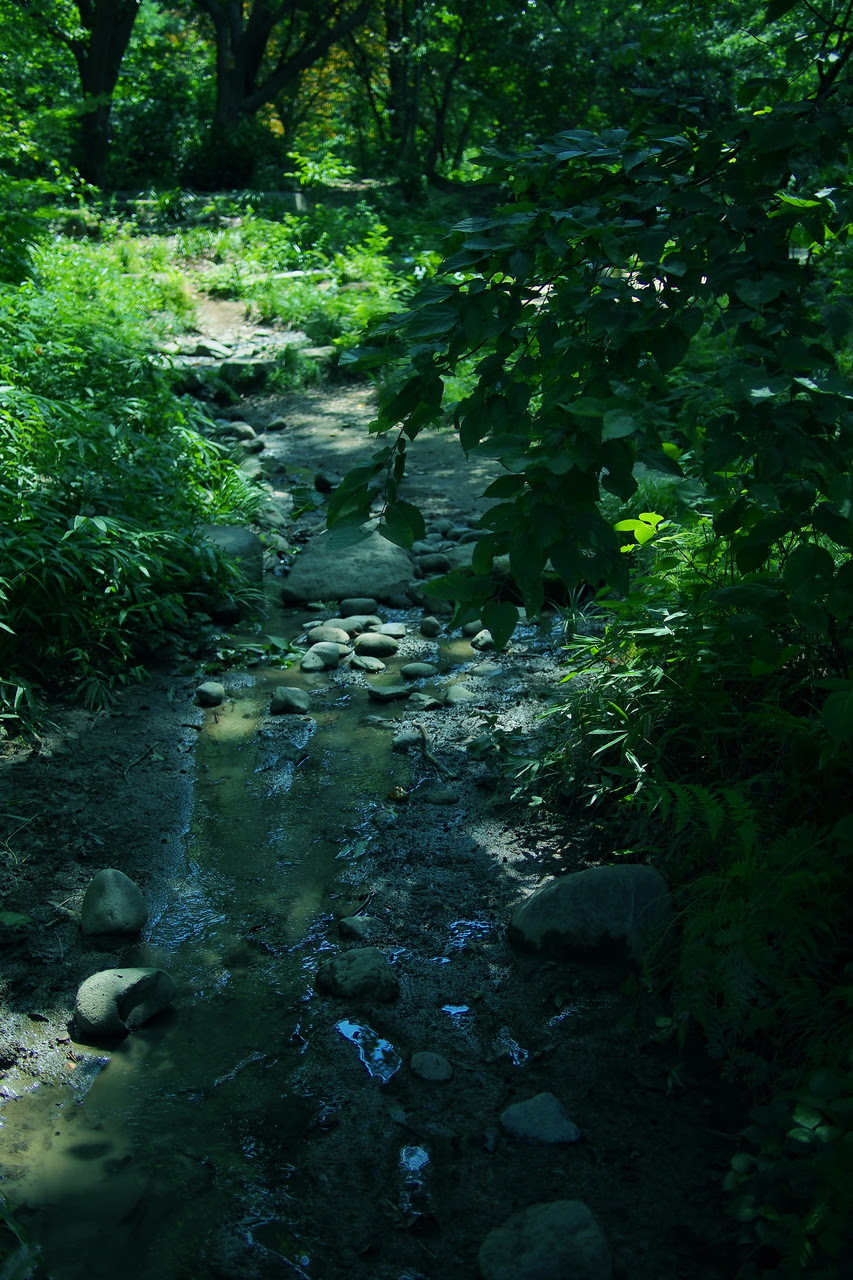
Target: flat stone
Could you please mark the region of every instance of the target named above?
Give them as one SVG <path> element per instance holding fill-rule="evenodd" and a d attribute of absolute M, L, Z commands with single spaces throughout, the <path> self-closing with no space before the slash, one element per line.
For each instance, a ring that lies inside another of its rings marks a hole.
<path fill-rule="evenodd" d="M 226 696 L 226 691 L 224 687 L 220 682 L 209 681 L 201 684 L 196 690 L 195 697 L 198 705 L 206 707 L 214 707 L 220 705 L 224 700 Z"/>
<path fill-rule="evenodd" d="M 174 980 L 167 972 L 154 968 L 122 968 L 102 971 L 85 980 L 78 990 L 75 1003 L 75 1020 L 83 1036 L 110 1037 L 122 1036 L 142 1025 L 171 1004 L 176 990 Z"/>
<path fill-rule="evenodd" d="M 375 632 L 367 632 L 356 637 L 355 642 L 355 648 L 357 653 L 384 659 L 397 653 L 399 646 L 396 639 L 388 635 Z"/>
<path fill-rule="evenodd" d="M 535 1141 L 549 1144 L 572 1143 L 580 1139 L 581 1131 L 569 1118 L 558 1098 L 550 1092 L 542 1092 L 532 1097 L 509 1106 L 503 1111 L 500 1118 L 503 1128 L 514 1137 L 528 1141 Z"/>
<path fill-rule="evenodd" d="M 478 695 L 462 684 L 452 684 L 447 687 L 445 695 L 445 704 L 450 706 L 475 701 Z"/>
<path fill-rule="evenodd" d="M 440 700 L 431 694 L 420 691 L 416 691 L 411 694 L 409 701 L 409 706 L 416 709 L 426 711 L 439 709 L 443 705 Z"/>
<path fill-rule="evenodd" d="M 340 919 L 338 923 L 338 932 L 342 939 L 361 941 L 372 937 L 383 930 L 382 922 L 375 918 L 367 915 L 355 915 Z"/>
<path fill-rule="evenodd" d="M 297 559 L 282 591 L 283 598 L 291 603 L 317 599 L 345 599 L 363 597 L 382 599 L 406 589 L 411 576 L 411 561 L 407 552 L 391 543 L 373 531 L 360 543 L 343 549 L 330 545 L 327 533 L 315 536 Z"/>
<path fill-rule="evenodd" d="M 388 961 L 378 949 L 369 947 L 352 949 L 332 958 L 321 965 L 316 976 L 316 986 L 318 991 L 344 998 L 365 998 L 389 1002 L 399 994 L 399 983 Z"/>
<path fill-rule="evenodd" d="M 306 714 L 310 707 L 310 697 L 306 691 L 292 686 L 277 686 L 274 690 L 269 713 L 273 715 L 286 714 Z"/>
<path fill-rule="evenodd" d="M 145 926 L 149 913 L 145 898 L 136 883 L 121 871 L 113 868 L 106 868 L 97 873 L 90 882 L 84 895 L 81 911 L 81 930 L 86 935 L 117 933 L 135 934 Z"/>
<path fill-rule="evenodd" d="M 320 642 L 311 645 L 300 661 L 300 669 L 307 672 L 313 672 L 338 668 L 341 657 L 341 646 L 333 642 Z"/>
<path fill-rule="evenodd" d="M 401 685 L 377 685 L 371 687 L 368 691 L 368 695 L 372 700 L 380 703 L 384 703 L 409 698 L 411 694 L 411 690 L 409 686 Z"/>
<path fill-rule="evenodd" d="M 367 631 L 372 627 L 381 625 L 381 619 L 375 614 L 361 614 L 357 613 L 343 617 L 326 620 L 325 625 L 338 627 L 346 631 L 351 638 Z"/>
<path fill-rule="evenodd" d="M 392 749 L 403 751 L 408 749 L 413 746 L 421 746 L 423 743 L 423 736 L 416 730 L 404 730 L 392 737 Z"/>
<path fill-rule="evenodd" d="M 353 657 L 350 665 L 354 668 L 361 670 L 369 674 L 378 674 L 386 669 L 386 664 L 378 658 L 368 655 L 357 654 Z"/>
<path fill-rule="evenodd" d="M 391 637 L 398 640 L 402 639 L 407 635 L 408 631 L 406 624 L 399 622 L 390 622 L 386 623 L 382 623 L 375 629 L 375 633 L 378 634 Z"/>
<path fill-rule="evenodd" d="M 446 1058 L 437 1053 L 429 1051 L 419 1051 L 412 1054 L 410 1065 L 413 1072 L 423 1079 L 432 1082 L 445 1082 L 453 1077 L 453 1068 Z"/>
<path fill-rule="evenodd" d="M 433 664 L 422 662 L 413 662 L 404 665 L 401 669 L 401 675 L 406 679 L 413 680 L 423 678 L 431 678 L 437 674 L 437 669 Z"/>
<path fill-rule="evenodd" d="M 665 934 L 672 918 L 671 898 L 664 878 L 652 867 L 642 864 L 618 864 L 593 868 L 563 876 L 540 888 L 514 909 L 508 929 L 509 939 L 520 947 L 561 957 L 592 953 L 607 956 L 629 955 L 640 960 Z"/>
<path fill-rule="evenodd" d="M 531 1206 L 513 1215 L 487 1235 L 479 1251 L 478 1262 L 482 1280 L 611 1280 L 612 1268 L 609 1249 L 599 1224 L 583 1201 L 563 1200 Z"/>
<path fill-rule="evenodd" d="M 433 638 L 439 636 L 442 630 L 442 625 L 436 617 L 430 615 L 422 619 L 420 626 L 420 633 L 427 638 Z"/>

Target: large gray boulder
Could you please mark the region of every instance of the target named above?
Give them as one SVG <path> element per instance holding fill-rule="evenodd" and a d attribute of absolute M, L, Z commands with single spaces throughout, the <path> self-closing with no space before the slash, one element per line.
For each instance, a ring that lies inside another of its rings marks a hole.
<path fill-rule="evenodd" d="M 410 557 L 406 551 L 373 532 L 363 541 L 353 546 L 341 548 L 329 544 L 328 534 L 317 535 L 299 556 L 281 591 L 285 602 L 292 603 L 319 599 L 324 600 L 363 597 L 382 599 L 404 591 L 411 577 L 412 567 Z"/>
<path fill-rule="evenodd" d="M 671 897 L 663 877 L 652 867 L 640 863 L 597 867 L 564 876 L 540 888 L 514 909 L 508 929 L 509 939 L 520 947 L 561 957 L 591 954 L 605 958 L 627 954 L 640 960 L 664 935 L 672 919 Z"/>
<path fill-rule="evenodd" d="M 487 1235 L 477 1255 L 482 1280 L 610 1280 L 612 1273 L 610 1254 L 606 1240 L 594 1216 L 582 1201 L 562 1200 L 533 1206 L 513 1215 Z"/>
<path fill-rule="evenodd" d="M 86 979 L 79 988 L 75 1003 L 75 1020 L 80 1031 L 85 1037 L 110 1038 L 122 1036 L 142 1025 L 171 1004 L 176 990 L 174 980 L 167 972 L 154 968 L 124 968 L 101 971 Z"/>
<path fill-rule="evenodd" d="M 248 529 L 238 526 L 208 524 L 201 527 L 201 532 L 204 537 L 236 561 L 243 572 L 250 581 L 261 581 L 263 576 L 263 546 L 258 536 Z"/>
<path fill-rule="evenodd" d="M 117 933 L 135 934 L 143 928 L 148 919 L 148 908 L 144 897 L 137 884 L 121 871 L 113 868 L 106 868 L 97 873 L 90 882 L 84 895 L 81 912 L 81 930 L 86 935 Z"/>
<path fill-rule="evenodd" d="M 345 998 L 363 998 L 386 1001 L 396 998 L 400 989 L 397 978 L 385 957 L 377 948 L 365 947 L 352 949 L 336 956 L 321 965 L 316 976 L 316 986 L 319 991 Z"/>

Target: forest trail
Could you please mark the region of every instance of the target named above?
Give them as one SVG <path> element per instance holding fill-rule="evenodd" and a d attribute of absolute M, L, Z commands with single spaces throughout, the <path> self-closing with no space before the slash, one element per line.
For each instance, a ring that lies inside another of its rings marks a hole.
<path fill-rule="evenodd" d="M 220 636 L 216 647 L 249 646 L 250 662 L 215 674 L 228 691 L 221 708 L 201 709 L 192 698 L 205 673 L 203 654 L 165 665 L 99 713 L 60 710 L 38 749 L 0 758 L 2 833 L 17 906 L 34 924 L 5 936 L 0 1162 L 6 1194 L 42 1254 L 38 1275 L 58 1280 L 308 1277 L 312 1280 L 464 1280 L 477 1275 L 477 1252 L 488 1233 L 526 1205 L 583 1200 L 603 1228 L 618 1276 L 639 1280 L 723 1280 L 733 1273 L 719 1182 L 741 1119 L 699 1047 L 682 1057 L 658 1024 L 660 1007 L 619 965 L 546 961 L 511 949 L 504 928 L 513 905 L 549 877 L 602 862 L 601 833 L 511 801 L 508 777 L 545 730 L 540 713 L 563 695 L 560 628 L 521 627 L 502 654 L 477 652 L 459 631 L 424 637 L 422 608 L 378 608 L 405 633 L 380 682 L 398 682 L 402 662 L 430 661 L 437 673 L 416 683 L 427 701 L 370 702 L 367 677 L 348 668 L 310 676 L 250 653 L 258 629 Z M 334 385 L 305 392 L 251 398 L 233 410 L 257 429 L 272 472 L 340 471 L 372 447 L 363 430 L 373 403 L 362 386 Z M 79 1041 L 70 1022 L 77 985 L 96 970 L 139 963 L 168 969 L 179 983 L 174 1009 L 108 1050 Z M 454 437 L 437 431 L 415 453 L 411 497 L 424 508 L 429 532 L 474 519 L 483 477 L 461 466 Z M 129 948 L 81 939 L 77 915 L 86 883 L 103 866 L 117 867 L 140 883 L 153 910 L 141 944 Z M 352 945 L 339 921 L 354 916 L 364 922 L 365 939 L 392 961 L 400 992 L 393 1000 L 341 998 L 314 990 L 317 966 Z M 500 1124 L 505 1107 L 546 1093 L 555 1095 L 582 1133 L 577 1143 L 520 1142 Z M 259 630 L 299 642 L 315 613 L 281 607 L 282 570 L 267 567 L 269 611 Z M 204 310 L 205 335 L 225 343 L 252 336 L 232 304 L 217 302 Z M 269 716 L 271 692 L 282 682 L 308 691 L 310 716 Z M 412 1068 L 412 1055 L 427 1052 L 451 1066 L 447 1080 Z M 292 533 L 309 540 L 321 516 L 309 513 Z M 288 427 L 265 435 L 264 424 L 283 416 Z"/>

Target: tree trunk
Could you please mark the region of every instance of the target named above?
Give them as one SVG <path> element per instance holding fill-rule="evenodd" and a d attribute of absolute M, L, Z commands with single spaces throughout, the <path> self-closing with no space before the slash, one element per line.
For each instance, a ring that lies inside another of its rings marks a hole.
<path fill-rule="evenodd" d="M 78 170 L 85 181 L 101 188 L 105 183 L 109 150 L 111 101 L 123 59 L 140 5 L 140 0 L 76 0 L 82 26 L 87 34 L 85 38 L 70 43 L 77 64 L 84 101 L 83 111 L 80 118 L 76 160 Z"/>

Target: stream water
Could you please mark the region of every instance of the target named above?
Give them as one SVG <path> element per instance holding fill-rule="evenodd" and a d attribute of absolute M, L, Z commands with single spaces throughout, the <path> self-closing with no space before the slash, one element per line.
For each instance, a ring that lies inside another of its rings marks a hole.
<path fill-rule="evenodd" d="M 294 1089 L 293 1073 L 313 1047 L 301 1033 L 318 955 L 333 945 L 326 940 L 342 856 L 357 847 L 367 807 L 407 778 L 408 764 L 388 750 L 387 739 L 362 723 L 364 703 L 354 701 L 344 682 L 261 667 L 228 675 L 230 697 L 222 707 L 206 711 L 195 760 L 194 798 L 182 863 L 154 906 L 144 941 L 121 958 L 124 964 L 160 966 L 173 974 L 180 993 L 175 1007 L 96 1059 L 91 1046 L 77 1046 L 80 1087 L 42 1086 L 6 1105 L 0 1129 L 0 1159 L 27 1145 L 26 1169 L 9 1198 L 35 1212 L 33 1232 L 50 1280 L 187 1280 L 209 1273 L 200 1261 L 202 1248 L 225 1221 L 236 1225 L 244 1246 L 276 1258 L 282 1275 L 306 1275 L 311 1260 L 301 1253 L 288 1226 L 288 1187 L 302 1134 L 323 1124 L 323 1103 Z M 393 1072 L 395 1050 L 355 1020 L 338 1026 L 371 1073 Z M 265 719 L 273 687 L 286 682 L 313 689 L 312 716 Z"/>

